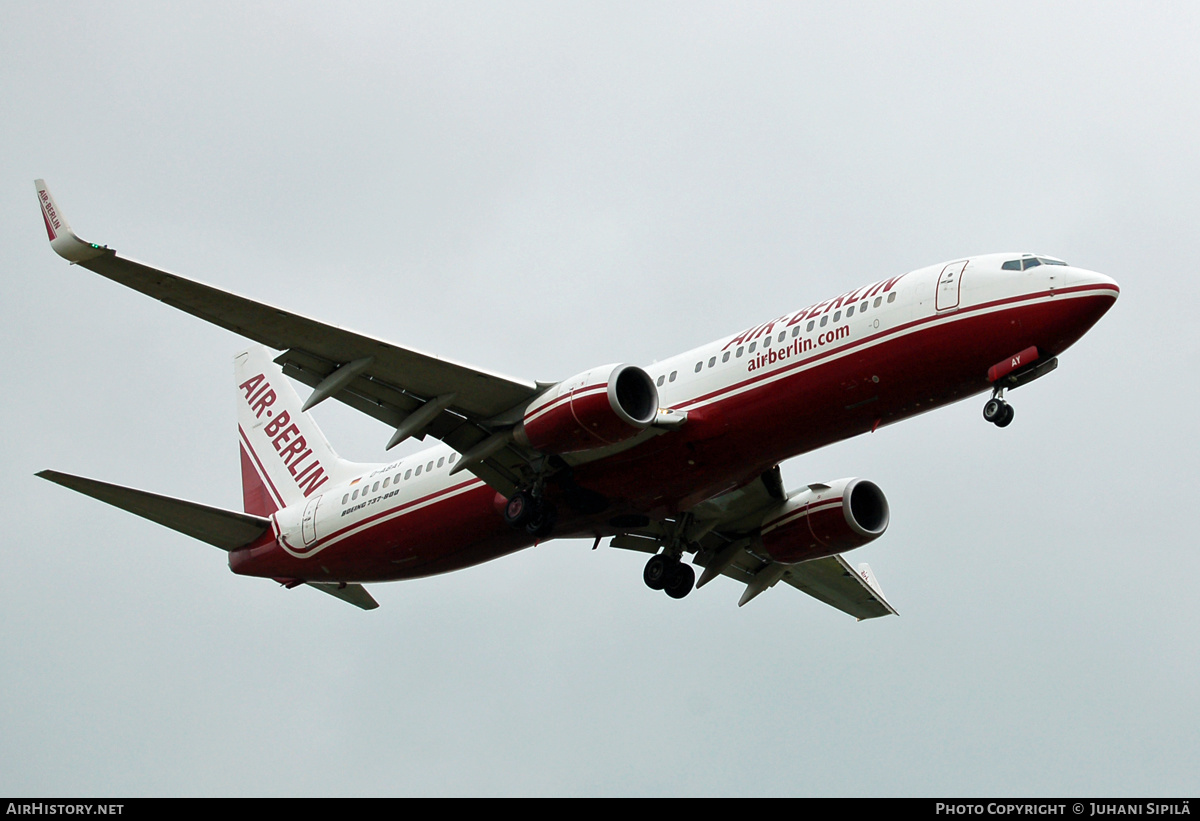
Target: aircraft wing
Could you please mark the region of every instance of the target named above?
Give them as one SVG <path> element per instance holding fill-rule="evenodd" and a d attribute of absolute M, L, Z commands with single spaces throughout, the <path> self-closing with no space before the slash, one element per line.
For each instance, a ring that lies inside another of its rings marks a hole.
<path fill-rule="evenodd" d="M 696 586 L 702 586 L 722 574 L 746 585 L 739 607 L 781 581 L 860 620 L 898 614 L 896 610 L 888 603 L 868 565 L 860 564 L 856 570 L 840 554 L 791 565 L 780 564 L 754 552 L 754 536 L 766 512 L 786 500 L 781 474 L 777 466 L 744 486 L 701 503 L 689 511 L 688 540 L 700 546 L 692 563 L 705 569 Z M 669 531 L 660 524 L 641 533 L 615 537 L 611 544 L 616 547 L 655 553 Z"/>
<path fill-rule="evenodd" d="M 509 441 L 490 448 L 486 444 L 497 432 L 486 422 L 528 402 L 545 387 L 474 368 L 330 325 L 125 258 L 107 247 L 80 239 L 70 228 L 42 180 L 36 180 L 38 196 L 52 248 L 65 259 L 176 308 L 283 353 L 276 359 L 286 374 L 315 388 L 304 409 L 331 396 L 398 429 L 389 447 L 410 436 L 432 435 L 465 454 L 483 445 L 487 457 L 467 467 L 501 492 L 510 494 L 516 485 L 517 473 L 528 457 Z"/>

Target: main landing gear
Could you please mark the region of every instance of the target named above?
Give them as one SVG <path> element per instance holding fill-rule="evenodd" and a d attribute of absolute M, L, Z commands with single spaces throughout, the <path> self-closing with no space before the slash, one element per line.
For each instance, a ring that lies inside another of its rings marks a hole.
<path fill-rule="evenodd" d="M 1012 423 L 1015 413 L 1014 408 L 1003 399 L 1004 388 L 998 387 L 993 390 L 993 397 L 984 405 L 983 414 L 985 420 L 993 424 L 1002 429 Z"/>
<path fill-rule="evenodd" d="M 540 495 L 529 491 L 517 491 L 506 503 L 503 513 L 506 523 L 515 528 L 524 528 L 529 535 L 541 539 L 550 534 L 556 522 L 556 510 L 554 504 Z"/>
<path fill-rule="evenodd" d="M 654 590 L 662 590 L 675 599 L 682 599 L 690 593 L 695 583 L 695 572 L 691 566 L 682 562 L 679 558 L 671 557 L 664 553 L 651 556 L 645 567 L 643 577 L 647 586 Z"/>

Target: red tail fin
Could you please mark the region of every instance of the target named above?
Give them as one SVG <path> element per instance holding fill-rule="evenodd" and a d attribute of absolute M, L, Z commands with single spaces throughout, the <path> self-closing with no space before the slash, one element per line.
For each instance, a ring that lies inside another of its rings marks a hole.
<path fill-rule="evenodd" d="M 258 470 L 253 463 L 244 443 L 239 443 L 241 459 L 241 468 L 244 512 L 260 516 L 268 517 L 277 511 L 278 507 L 269 491 L 260 477 L 266 472 Z"/>

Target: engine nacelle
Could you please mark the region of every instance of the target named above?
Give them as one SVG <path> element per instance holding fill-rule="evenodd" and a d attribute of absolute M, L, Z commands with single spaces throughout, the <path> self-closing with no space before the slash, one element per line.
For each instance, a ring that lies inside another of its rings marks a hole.
<path fill-rule="evenodd" d="M 884 494 L 873 482 L 849 477 L 825 484 L 813 485 L 789 497 L 782 507 L 766 515 L 761 526 L 759 538 L 763 549 L 775 562 L 792 564 L 841 553 L 867 544 L 883 534 L 889 524 L 889 508 Z"/>
<path fill-rule="evenodd" d="M 562 454 L 588 450 L 622 442 L 645 430 L 656 418 L 659 408 L 659 399 L 655 383 L 643 369 L 627 364 L 616 364 L 595 368 L 561 382 L 536 399 L 525 411 L 523 421 L 514 431 L 518 442 L 543 452 Z"/>

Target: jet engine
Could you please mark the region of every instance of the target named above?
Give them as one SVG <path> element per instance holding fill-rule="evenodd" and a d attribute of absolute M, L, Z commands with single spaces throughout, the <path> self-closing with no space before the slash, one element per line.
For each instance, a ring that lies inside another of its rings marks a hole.
<path fill-rule="evenodd" d="M 775 561 L 784 564 L 792 564 L 833 555 L 865 545 L 884 534 L 889 522 L 889 508 L 883 492 L 872 482 L 855 478 L 847 478 L 824 484 L 814 484 L 790 496 L 784 504 L 764 517 L 758 538 L 764 551 Z"/>
<path fill-rule="evenodd" d="M 643 369 L 627 364 L 614 364 L 591 369 L 561 382 L 540 396 L 525 410 L 523 419 L 514 432 L 518 442 L 543 452 L 562 454 L 583 451 L 622 442 L 645 430 L 655 419 L 659 409 L 659 399 L 655 383 Z"/>

